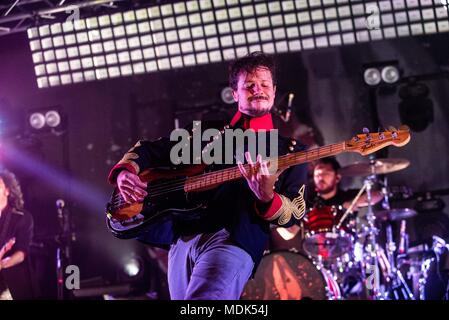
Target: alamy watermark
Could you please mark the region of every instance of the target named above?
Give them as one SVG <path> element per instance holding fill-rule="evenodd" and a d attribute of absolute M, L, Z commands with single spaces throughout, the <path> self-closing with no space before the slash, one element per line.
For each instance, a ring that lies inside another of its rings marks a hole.
<path fill-rule="evenodd" d="M 256 132 L 251 129 L 243 130 L 226 128 L 221 131 L 217 129 L 208 129 L 203 132 L 201 129 L 201 121 L 194 121 L 192 133 L 184 129 L 177 129 L 173 130 L 170 136 L 171 141 L 177 142 L 172 148 L 170 152 L 170 159 L 172 163 L 176 165 L 183 164 L 227 164 L 231 165 L 239 162 L 244 164 L 244 150 L 248 151 L 253 161 L 255 162 L 257 155 L 261 155 L 263 160 L 270 159 L 268 168 L 271 175 L 277 171 L 278 143 L 278 130 L 260 131 Z M 202 147 L 202 142 L 209 142 L 204 149 Z M 269 146 L 266 144 L 269 140 Z M 271 153 L 267 154 L 268 150 Z"/>
<path fill-rule="evenodd" d="M 378 6 L 374 4 L 368 4 L 366 8 L 366 14 L 369 14 L 365 22 L 367 29 L 371 30 L 375 30 L 380 28 L 380 17 L 379 13 L 380 11 Z"/>
<path fill-rule="evenodd" d="M 65 283 L 64 283 L 67 290 L 76 290 L 80 289 L 80 271 L 78 266 L 76 265 L 68 265 L 65 269 L 65 273 L 66 277 L 65 279 Z"/>

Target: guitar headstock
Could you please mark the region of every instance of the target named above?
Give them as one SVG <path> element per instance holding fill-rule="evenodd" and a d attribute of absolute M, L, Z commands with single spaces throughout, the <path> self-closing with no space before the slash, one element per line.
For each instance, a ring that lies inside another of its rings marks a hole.
<path fill-rule="evenodd" d="M 375 152 L 383 148 L 388 146 L 393 145 L 397 147 L 401 147 L 407 144 L 410 140 L 410 131 L 408 127 L 404 125 L 399 128 L 399 130 L 392 127 L 385 131 L 381 132 L 374 133 L 370 133 L 367 129 L 364 129 L 364 133 L 354 136 L 351 140 L 345 141 L 345 149 L 348 151 L 356 152 L 364 156 Z"/>

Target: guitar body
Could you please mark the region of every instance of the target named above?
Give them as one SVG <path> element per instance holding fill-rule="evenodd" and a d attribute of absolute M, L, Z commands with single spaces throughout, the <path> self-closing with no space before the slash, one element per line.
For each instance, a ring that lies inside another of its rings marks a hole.
<path fill-rule="evenodd" d="M 115 188 L 110 200 L 107 205 L 107 225 L 113 234 L 117 237 L 123 239 L 136 238 L 143 230 L 150 231 L 153 229 L 164 230 L 163 225 L 168 228 L 174 215 L 182 215 L 187 219 L 191 219 L 195 217 L 195 213 L 200 211 L 206 207 L 206 200 L 196 193 L 185 192 L 184 183 L 188 178 L 205 172 L 207 166 L 201 165 L 196 165 L 177 170 L 159 168 L 146 170 L 139 175 L 140 179 L 148 184 L 147 190 L 148 194 L 142 203 L 137 203 L 129 204 L 125 203 L 120 193 L 118 188 Z"/>

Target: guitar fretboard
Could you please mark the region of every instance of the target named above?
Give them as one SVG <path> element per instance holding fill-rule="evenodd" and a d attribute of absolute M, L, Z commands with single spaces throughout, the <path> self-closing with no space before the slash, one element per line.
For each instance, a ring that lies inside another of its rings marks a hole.
<path fill-rule="evenodd" d="M 317 160 L 322 158 L 339 154 L 345 151 L 345 142 L 338 143 L 316 148 L 306 151 L 298 152 L 284 155 L 274 159 L 268 159 L 271 163 L 277 160 L 278 169 L 282 170 L 292 166 Z M 184 191 L 187 192 L 196 191 L 213 187 L 223 183 L 235 180 L 243 177 L 238 167 L 233 167 L 226 169 L 220 170 L 188 178 L 184 187 Z M 245 163 L 244 168 L 249 171 L 249 165 Z"/>

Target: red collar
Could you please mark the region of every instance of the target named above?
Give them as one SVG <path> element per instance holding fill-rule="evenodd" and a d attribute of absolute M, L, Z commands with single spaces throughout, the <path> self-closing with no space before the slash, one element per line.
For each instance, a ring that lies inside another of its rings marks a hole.
<path fill-rule="evenodd" d="M 237 111 L 230 123 L 231 128 L 232 127 L 240 126 L 244 129 L 253 129 L 254 131 L 265 130 L 270 130 L 274 129 L 271 112 L 259 117 L 250 117 L 244 114 L 239 111 Z"/>

